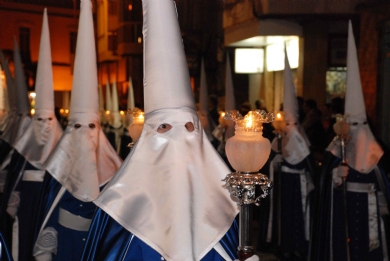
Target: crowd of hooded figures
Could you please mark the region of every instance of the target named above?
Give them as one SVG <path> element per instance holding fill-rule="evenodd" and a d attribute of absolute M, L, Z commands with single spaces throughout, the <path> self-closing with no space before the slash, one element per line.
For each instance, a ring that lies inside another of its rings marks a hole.
<path fill-rule="evenodd" d="M 40 261 L 75 260 L 173 260 L 177 261 L 204 260 L 237 260 L 239 207 L 232 199 L 222 180 L 232 171 L 225 153 L 225 142 L 234 135 L 234 123 L 219 116 L 218 97 L 208 94 L 203 59 L 200 68 L 201 73 L 199 103 L 195 105 L 174 2 L 170 0 L 143 0 L 144 82 L 144 125 L 140 136 L 130 151 L 129 122 L 124 121 L 119 111 L 116 83 L 106 85 L 106 109 L 103 100 L 103 87 L 98 85 L 92 7 L 91 0 L 81 0 L 69 115 L 65 118 L 55 109 L 48 17 L 44 10 L 35 88 L 36 93 L 35 112 L 31 117 L 21 58 L 16 41 L 14 47 L 14 76 L 10 72 L 6 58 L 0 51 L 1 65 L 5 72 L 6 88 L 2 86 L 0 129 L 0 260 Z M 352 27 L 349 23 L 346 94 L 344 98 L 335 97 L 329 105 L 329 112 L 321 113 L 313 99 L 297 98 L 287 55 L 285 54 L 283 114 L 285 128 L 275 131 L 271 124 L 263 124 L 263 136 L 269 139 L 272 147 L 267 164 L 260 171 L 274 183 L 270 193 L 253 212 L 257 230 L 255 251 L 273 253 L 279 260 L 389 260 L 390 231 L 389 208 L 390 191 L 386 148 L 373 135 L 367 120 Z M 226 54 L 225 112 L 237 109 L 243 116 L 252 109 L 247 102 L 236 108 L 229 56 Z M 340 117 L 349 129 L 347 135 L 342 137 L 332 129 Z M 128 109 L 135 108 L 130 81 Z M 265 109 L 263 100 L 256 102 L 256 109 Z M 260 260 L 255 254 L 246 261 Z"/>

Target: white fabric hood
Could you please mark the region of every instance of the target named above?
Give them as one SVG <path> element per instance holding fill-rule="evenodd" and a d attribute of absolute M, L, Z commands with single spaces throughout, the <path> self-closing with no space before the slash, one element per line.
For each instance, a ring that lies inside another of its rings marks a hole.
<path fill-rule="evenodd" d="M 80 200 L 86 202 L 91 201 L 99 195 L 100 191 L 100 186 L 109 181 L 121 164 L 121 160 L 106 138 L 101 129 L 99 115 L 97 73 L 93 22 L 92 13 L 92 4 L 90 0 L 81 0 L 79 26 L 74 67 L 73 86 L 71 94 L 71 102 L 69 119 L 69 123 L 60 140 L 45 164 L 47 171 L 75 197 Z"/>
<path fill-rule="evenodd" d="M 209 141 L 211 141 L 214 139 L 212 135 L 212 131 L 216 127 L 215 124 L 211 118 L 209 114 L 208 104 L 209 100 L 209 98 L 207 86 L 206 75 L 204 65 L 204 59 L 202 59 L 201 66 L 201 74 L 200 85 L 199 104 L 199 108 L 198 115 L 201 123 Z"/>
<path fill-rule="evenodd" d="M 102 193 L 94 202 L 124 227 L 160 253 L 167 260 L 193 261 L 202 259 L 226 233 L 230 227 L 238 211 L 236 204 L 230 197 L 228 190 L 224 188 L 222 180 L 230 171 L 207 139 L 196 112 L 189 82 L 189 77 L 174 2 L 170 0 L 143 0 L 143 8 L 144 18 L 143 23 L 145 68 L 145 121 L 142 133 L 134 148 L 114 177 Z M 156 130 L 163 124 L 173 126 L 168 132 L 161 133 Z M 196 128 L 191 132 L 184 125 L 189 122 Z M 168 66 L 177 69 L 169 71 Z"/>
<path fill-rule="evenodd" d="M 48 23 L 47 12 L 45 7 L 44 12 L 41 37 L 38 64 L 36 82 L 36 88 L 35 113 L 25 132 L 15 145 L 15 149 L 29 162 L 35 167 L 39 169 L 43 169 L 43 165 L 49 155 L 54 148 L 61 136 L 63 131 L 59 123 L 56 118 L 54 111 L 54 96 L 52 72 L 51 50 L 50 43 L 50 39 Z"/>
<path fill-rule="evenodd" d="M 383 151 L 375 139 L 367 123 L 367 119 L 363 93 L 360 78 L 356 47 L 353 33 L 351 21 L 349 21 L 348 36 L 347 69 L 347 77 L 345 103 L 345 110 L 346 120 L 350 125 L 349 135 L 350 139 L 347 143 L 346 152 L 347 164 L 352 168 L 363 173 L 368 173 L 376 166 L 383 154 Z M 338 157 L 341 157 L 340 146 L 332 142 L 327 149 L 333 154 Z"/>
<path fill-rule="evenodd" d="M 310 154 L 309 143 L 304 132 L 299 124 L 298 115 L 298 106 L 293 78 L 288 59 L 287 53 L 285 50 L 285 58 L 284 81 L 284 98 L 283 102 L 284 118 L 287 125 L 285 130 L 285 134 L 282 139 L 282 155 L 285 160 L 289 163 L 294 165 L 302 161 Z M 272 148 L 274 151 L 278 151 L 277 146 L 277 138 L 275 138 L 272 143 Z"/>

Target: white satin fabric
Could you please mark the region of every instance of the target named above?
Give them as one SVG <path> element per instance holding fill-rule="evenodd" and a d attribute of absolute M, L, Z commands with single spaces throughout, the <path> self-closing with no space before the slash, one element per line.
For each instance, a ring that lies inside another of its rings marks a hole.
<path fill-rule="evenodd" d="M 13 112 L 13 118 L 10 114 L 9 122 L 7 123 L 7 127 L 4 132 L 1 138 L 8 143 L 13 147 L 19 139 L 25 132 L 31 121 L 31 119 L 29 115 L 23 114 L 16 115 L 16 112 Z"/>
<path fill-rule="evenodd" d="M 295 124 L 290 124 L 286 126 L 286 132 L 282 139 L 282 156 L 288 163 L 293 165 L 297 164 L 306 158 L 310 153 L 309 145 L 305 138 L 305 135 L 300 132 L 298 128 Z M 271 146 L 274 151 L 278 152 L 278 141 L 275 137 Z"/>
<path fill-rule="evenodd" d="M 108 182 L 121 164 L 121 160 L 109 143 L 101 129 L 99 116 L 94 113 L 73 113 L 70 117 L 69 123 L 60 140 L 45 164 L 47 171 L 75 197 L 80 200 L 85 202 L 89 202 L 96 198 L 100 192 L 100 186 Z M 90 124 L 94 124 L 94 128 L 89 127 Z M 77 124 L 82 125 L 77 129 Z"/>
<path fill-rule="evenodd" d="M 221 181 L 230 172 L 228 168 L 207 140 L 195 110 L 185 107 L 177 109 L 162 109 L 146 114 L 144 127 L 142 133 L 133 150 L 112 180 L 101 194 L 94 202 L 125 228 L 134 234 L 162 255 L 167 260 L 187 261 L 199 260 L 213 248 L 227 232 L 239 210 Z M 169 124 L 173 127 L 167 133 L 158 133 L 157 129 L 162 124 Z M 195 129 L 192 133 L 183 126 L 188 122 L 193 122 Z"/>
<path fill-rule="evenodd" d="M 350 138 L 347 143 L 346 148 L 346 154 L 347 164 L 352 168 L 362 173 L 366 174 L 372 171 L 379 161 L 383 154 L 383 151 L 379 145 L 376 141 L 366 121 L 365 113 L 364 115 L 361 114 L 360 116 L 348 117 L 347 115 L 347 121 L 350 125 L 350 129 L 348 134 Z M 328 146 L 327 150 L 337 157 L 341 158 L 340 145 L 333 142 Z"/>
<path fill-rule="evenodd" d="M 49 155 L 56 145 L 62 135 L 63 131 L 55 116 L 54 112 L 51 110 L 38 110 L 34 115 L 31 122 L 22 137 L 17 141 L 15 145 L 15 149 L 31 164 L 38 169 L 44 169 L 44 164 Z"/>

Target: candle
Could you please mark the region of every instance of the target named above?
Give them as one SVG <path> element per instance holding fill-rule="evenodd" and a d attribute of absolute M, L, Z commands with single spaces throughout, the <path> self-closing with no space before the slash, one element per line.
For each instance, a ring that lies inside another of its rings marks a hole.
<path fill-rule="evenodd" d="M 338 136 L 343 135 L 347 135 L 349 131 L 350 126 L 349 125 L 346 121 L 345 116 L 341 115 L 342 114 L 338 114 L 334 117 L 336 117 L 336 122 L 333 126 L 333 128 L 335 132 Z"/>
<path fill-rule="evenodd" d="M 236 171 L 245 172 L 257 172 L 264 166 L 269 156 L 271 149 L 270 141 L 262 136 L 262 124 L 270 122 L 274 120 L 273 114 L 268 114 L 263 111 L 250 111 L 244 118 L 238 113 L 229 113 L 228 116 L 236 122 L 235 131 L 235 135 L 228 140 L 226 146 L 226 152 L 229 162 Z"/>
<path fill-rule="evenodd" d="M 279 131 L 283 131 L 285 129 L 286 125 L 286 123 L 284 119 L 284 115 L 280 112 L 279 111 L 276 115 L 275 121 L 272 124 L 275 129 L 275 130 Z"/>
<path fill-rule="evenodd" d="M 137 111 L 133 111 L 133 122 L 130 124 L 129 129 L 129 133 L 131 138 L 132 138 L 134 144 L 137 141 L 141 134 L 143 128 L 144 120 L 144 113 L 138 110 Z"/>
<path fill-rule="evenodd" d="M 224 123 L 226 123 L 224 118 L 226 114 L 224 113 L 226 112 L 221 111 L 219 114 L 220 116 L 218 120 L 219 124 L 222 125 L 227 125 Z"/>

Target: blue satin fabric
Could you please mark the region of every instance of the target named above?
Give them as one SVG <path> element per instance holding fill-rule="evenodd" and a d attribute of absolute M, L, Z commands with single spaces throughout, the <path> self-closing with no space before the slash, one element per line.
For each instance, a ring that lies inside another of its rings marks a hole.
<path fill-rule="evenodd" d="M 102 210 L 98 208 L 93 219 L 83 253 L 81 259 L 83 261 L 115 261 L 119 260 L 124 261 L 138 261 L 143 260 L 148 261 L 157 260 L 161 260 L 161 255 L 149 246 L 129 232 Z M 238 243 L 238 226 L 235 220 L 232 226 L 220 242 L 223 247 L 232 259 L 236 259 L 238 255 L 236 255 Z M 213 248 L 201 261 L 222 261 L 224 260 Z"/>
<path fill-rule="evenodd" d="M 1 248 L 0 257 L 0 261 L 11 261 L 13 260 L 10 252 L 8 249 L 7 245 L 4 239 L 2 234 L 0 232 L 0 242 Z"/>
<path fill-rule="evenodd" d="M 8 167 L 8 171 L 4 187 L 4 191 L 1 204 L 0 211 L 0 230 L 7 244 L 11 247 L 12 239 L 12 227 L 14 220 L 7 212 L 8 203 L 11 196 L 12 190 L 17 181 L 18 175 L 23 166 L 25 160 L 23 156 L 22 156 L 15 150 Z"/>

